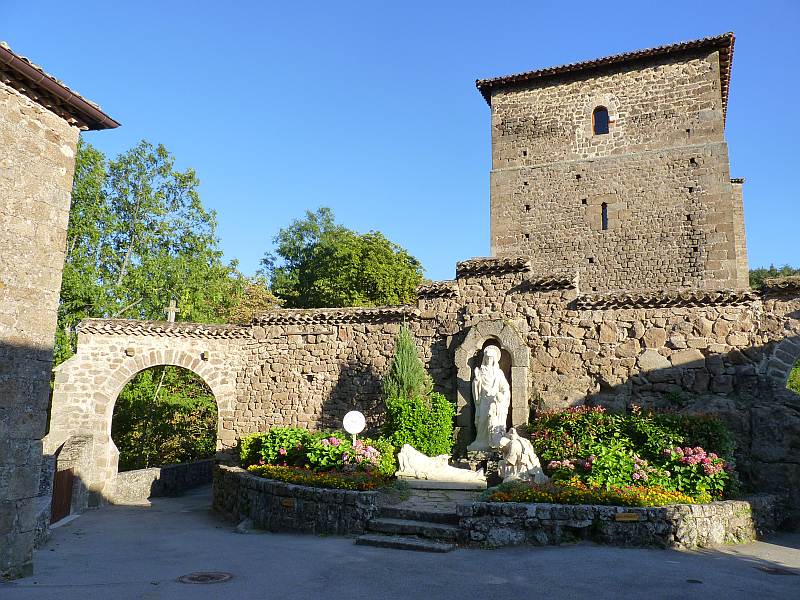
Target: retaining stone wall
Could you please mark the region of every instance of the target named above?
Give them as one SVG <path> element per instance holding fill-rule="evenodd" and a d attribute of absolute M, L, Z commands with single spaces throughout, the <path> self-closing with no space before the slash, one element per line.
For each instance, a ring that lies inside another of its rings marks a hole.
<path fill-rule="evenodd" d="M 256 528 L 272 531 L 293 531 L 305 533 L 346 535 L 363 533 L 368 520 L 378 515 L 377 492 L 363 492 L 315 488 L 274 481 L 251 475 L 241 468 L 219 465 L 214 469 L 213 508 L 227 518 L 237 523 L 250 518 Z"/>
<path fill-rule="evenodd" d="M 612 506 L 505 503 L 485 503 L 461 504 L 458 508 L 461 543 L 493 548 L 514 545 L 555 545 L 585 540 L 617 546 L 674 548 L 686 549 L 712 547 L 727 544 L 752 542 L 760 535 L 775 529 L 775 498 L 763 496 L 751 500 L 722 501 L 704 505 L 678 505 L 654 508 L 619 507 Z M 639 519 L 632 521 L 618 521 L 620 513 Z"/>
<path fill-rule="evenodd" d="M 189 489 L 212 482 L 215 458 L 160 467 L 141 469 L 118 473 L 114 481 L 112 491 L 108 499 L 111 503 L 120 504 L 145 500 L 152 497 L 177 496 Z"/>

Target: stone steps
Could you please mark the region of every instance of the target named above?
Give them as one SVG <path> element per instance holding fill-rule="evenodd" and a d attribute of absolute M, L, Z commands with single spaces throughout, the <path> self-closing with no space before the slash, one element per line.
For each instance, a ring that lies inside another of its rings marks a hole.
<path fill-rule="evenodd" d="M 381 507 L 379 516 L 370 520 L 367 524 L 367 529 L 375 533 L 368 533 L 358 537 L 355 544 L 407 550 L 434 552 L 448 552 L 455 549 L 459 532 L 458 517 L 454 512 L 438 511 L 396 506 Z"/>
<path fill-rule="evenodd" d="M 458 524 L 458 516 L 454 512 L 424 510 L 391 506 L 386 506 L 381 508 L 380 513 L 380 518 L 388 518 L 435 523 L 454 525 Z"/>
<path fill-rule="evenodd" d="M 423 521 L 385 517 L 373 519 L 368 522 L 368 526 L 369 530 L 380 533 L 391 534 L 411 535 L 438 541 L 452 542 L 456 541 L 459 530 L 455 525 Z"/>
<path fill-rule="evenodd" d="M 363 545 L 377 547 L 390 548 L 406 550 L 442 553 L 451 551 L 455 549 L 455 545 L 417 537 L 415 536 L 399 535 L 364 534 L 355 539 L 355 545 Z"/>

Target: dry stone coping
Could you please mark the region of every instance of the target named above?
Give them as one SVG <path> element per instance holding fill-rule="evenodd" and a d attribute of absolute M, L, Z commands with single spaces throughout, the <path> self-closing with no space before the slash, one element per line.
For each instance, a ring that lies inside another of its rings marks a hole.
<path fill-rule="evenodd" d="M 502 258 L 486 257 L 481 257 L 459 262 L 456 264 L 456 278 L 461 279 L 472 277 L 478 277 L 496 275 L 502 275 L 512 273 L 522 273 L 531 271 L 531 261 L 523 257 L 506 257 Z"/>
<path fill-rule="evenodd" d="M 655 293 L 619 293 L 584 295 L 579 297 L 576 302 L 578 307 L 584 309 L 643 308 L 693 307 L 744 305 L 752 302 L 757 299 L 757 295 L 748 291 L 720 290 L 714 291 L 692 290 L 679 291 L 675 290 Z"/>
<path fill-rule="evenodd" d="M 250 332 L 248 327 L 233 325 L 225 325 L 152 321 L 109 319 L 87 319 L 80 322 L 77 329 L 78 333 L 87 334 L 148 336 L 186 338 L 223 339 L 250 338 Z"/>
<path fill-rule="evenodd" d="M 764 281 L 764 288 L 767 293 L 777 293 L 800 294 L 800 276 L 797 275 L 793 276 L 789 276 L 773 278 L 766 278 Z"/>
<path fill-rule="evenodd" d="M 254 318 L 253 325 L 321 324 L 354 324 L 392 322 L 415 319 L 420 316 L 420 311 L 412 306 L 406 306 L 366 308 L 327 308 L 305 309 L 286 309 L 274 310 Z"/>
<path fill-rule="evenodd" d="M 445 281 L 438 281 L 418 286 L 416 290 L 417 297 L 421 299 L 430 298 L 455 298 L 459 296 L 459 292 L 456 282 L 451 280 Z"/>

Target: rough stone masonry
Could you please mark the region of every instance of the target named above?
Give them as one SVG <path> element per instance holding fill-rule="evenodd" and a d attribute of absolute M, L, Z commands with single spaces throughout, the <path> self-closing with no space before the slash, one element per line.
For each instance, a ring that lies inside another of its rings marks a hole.
<path fill-rule="evenodd" d="M 46 431 L 50 375 L 76 147 L 79 130 L 115 127 L 115 122 L 30 62 L 0 44 L 0 216 L 2 223 L 0 230 L 0 579 L 29 575 L 35 530 L 36 500 L 42 456 L 41 440 Z"/>
<path fill-rule="evenodd" d="M 458 262 L 455 279 L 421 286 L 413 306 L 271 311 L 245 327 L 93 320 L 81 324 L 77 354 L 57 368 L 48 451 L 53 452 L 76 436 L 91 434 L 84 478 L 98 495 L 108 494 L 116 469 L 116 450 L 110 436 L 114 402 L 123 385 L 139 370 L 159 364 L 175 364 L 197 371 L 209 384 L 219 404 L 218 446 L 231 447 L 241 435 L 280 425 L 297 425 L 314 429 L 338 427 L 347 410 L 362 409 L 374 434 L 382 421 L 380 383 L 393 353 L 395 336 L 403 322 L 409 326 L 437 388 L 457 404 L 458 452 L 473 439 L 470 376 L 482 349 L 489 342 L 502 348 L 501 362 L 513 390 L 508 425 L 524 425 L 537 410 L 589 403 L 624 409 L 633 405 L 719 414 L 736 434 L 738 467 L 748 488 L 786 495 L 795 525 L 800 521 L 800 396 L 785 388 L 790 369 L 800 357 L 800 281 L 772 282 L 762 294 L 747 291 L 747 271 L 741 207 L 741 184 L 730 182 L 723 128 L 734 36 L 728 35 L 480 82 L 478 86 L 493 106 L 492 236 L 496 257 Z M 609 134 L 595 134 L 593 118 L 599 106 L 609 111 Z"/>

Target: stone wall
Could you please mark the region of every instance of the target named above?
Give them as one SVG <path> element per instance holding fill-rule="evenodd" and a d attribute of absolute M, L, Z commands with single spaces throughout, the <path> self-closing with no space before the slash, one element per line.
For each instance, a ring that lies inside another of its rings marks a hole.
<path fill-rule="evenodd" d="M 30 574 L 36 523 L 36 500 L 42 456 L 41 440 L 46 430 L 52 350 L 56 321 L 78 129 L 0 81 L 0 210 L 0 366 L 0 529 L 0 578 Z"/>
<path fill-rule="evenodd" d="M 800 456 L 794 442 L 800 432 L 800 396 L 784 388 L 792 365 L 800 358 L 800 286 L 770 290 L 764 294 L 725 292 L 685 292 L 681 294 L 581 294 L 568 278 L 537 278 L 526 259 L 478 259 L 459 263 L 456 280 L 423 286 L 415 306 L 369 309 L 277 310 L 258 318 L 251 327 L 220 330 L 217 326 L 90 322 L 82 327 L 77 358 L 58 369 L 52 431 L 67 432 L 61 421 L 77 426 L 86 421 L 107 448 L 113 404 L 122 385 L 138 370 L 167 359 L 197 371 L 210 383 L 219 403 L 221 446 L 232 446 L 238 436 L 280 425 L 297 425 L 313 429 L 339 427 L 344 413 L 357 408 L 367 413 L 370 433 L 375 433 L 384 417 L 379 384 L 390 362 L 396 333 L 404 322 L 409 326 L 437 387 L 457 404 L 458 452 L 474 438 L 469 382 L 484 345 L 490 341 L 502 347 L 513 393 L 510 421 L 515 425 L 525 424 L 535 410 L 591 403 L 621 410 L 637 405 L 696 413 L 713 413 L 725 420 L 738 440 L 737 458 L 746 486 L 791 495 L 795 519 L 800 519 Z M 210 356 L 215 365 L 197 357 L 217 334 Z M 97 480 L 112 480 L 116 462 L 106 465 Z M 128 346 L 143 350 L 140 362 L 124 354 Z M 103 400 L 99 418 L 86 397 Z"/>
<path fill-rule="evenodd" d="M 114 504 L 138 503 L 153 497 L 172 496 L 180 495 L 189 489 L 211 483 L 213 476 L 214 458 L 202 460 L 117 473 L 107 500 Z"/>
<path fill-rule="evenodd" d="M 307 487 L 270 480 L 252 475 L 239 468 L 220 465 L 214 470 L 213 507 L 225 517 L 237 523 L 247 519 L 252 520 L 254 527 L 271 531 L 294 531 L 306 533 L 346 535 L 364 533 L 367 522 L 378 514 L 378 493 L 370 491 L 364 492 Z"/>
<path fill-rule="evenodd" d="M 578 273 L 583 291 L 656 290 L 664 288 L 743 289 L 747 287 L 747 267 L 740 185 L 735 192 L 730 179 L 727 146 L 723 138 L 724 112 L 718 51 L 697 50 L 552 77 L 545 77 L 491 90 L 492 121 L 491 232 L 493 256 L 530 256 L 535 273 L 541 276 L 557 272 Z M 611 121 L 608 135 L 593 134 L 593 111 L 597 106 L 607 107 Z M 602 209 L 607 213 L 607 230 L 602 229 Z"/>
<path fill-rule="evenodd" d="M 515 545 L 556 545 L 586 540 L 616 546 L 672 548 L 681 549 L 706 548 L 730 544 L 751 542 L 776 527 L 775 498 L 762 495 L 754 499 L 716 502 L 705 505 L 679 505 L 651 508 L 609 506 L 507 503 L 479 503 L 458 505 L 460 543 L 492 548 Z"/>

